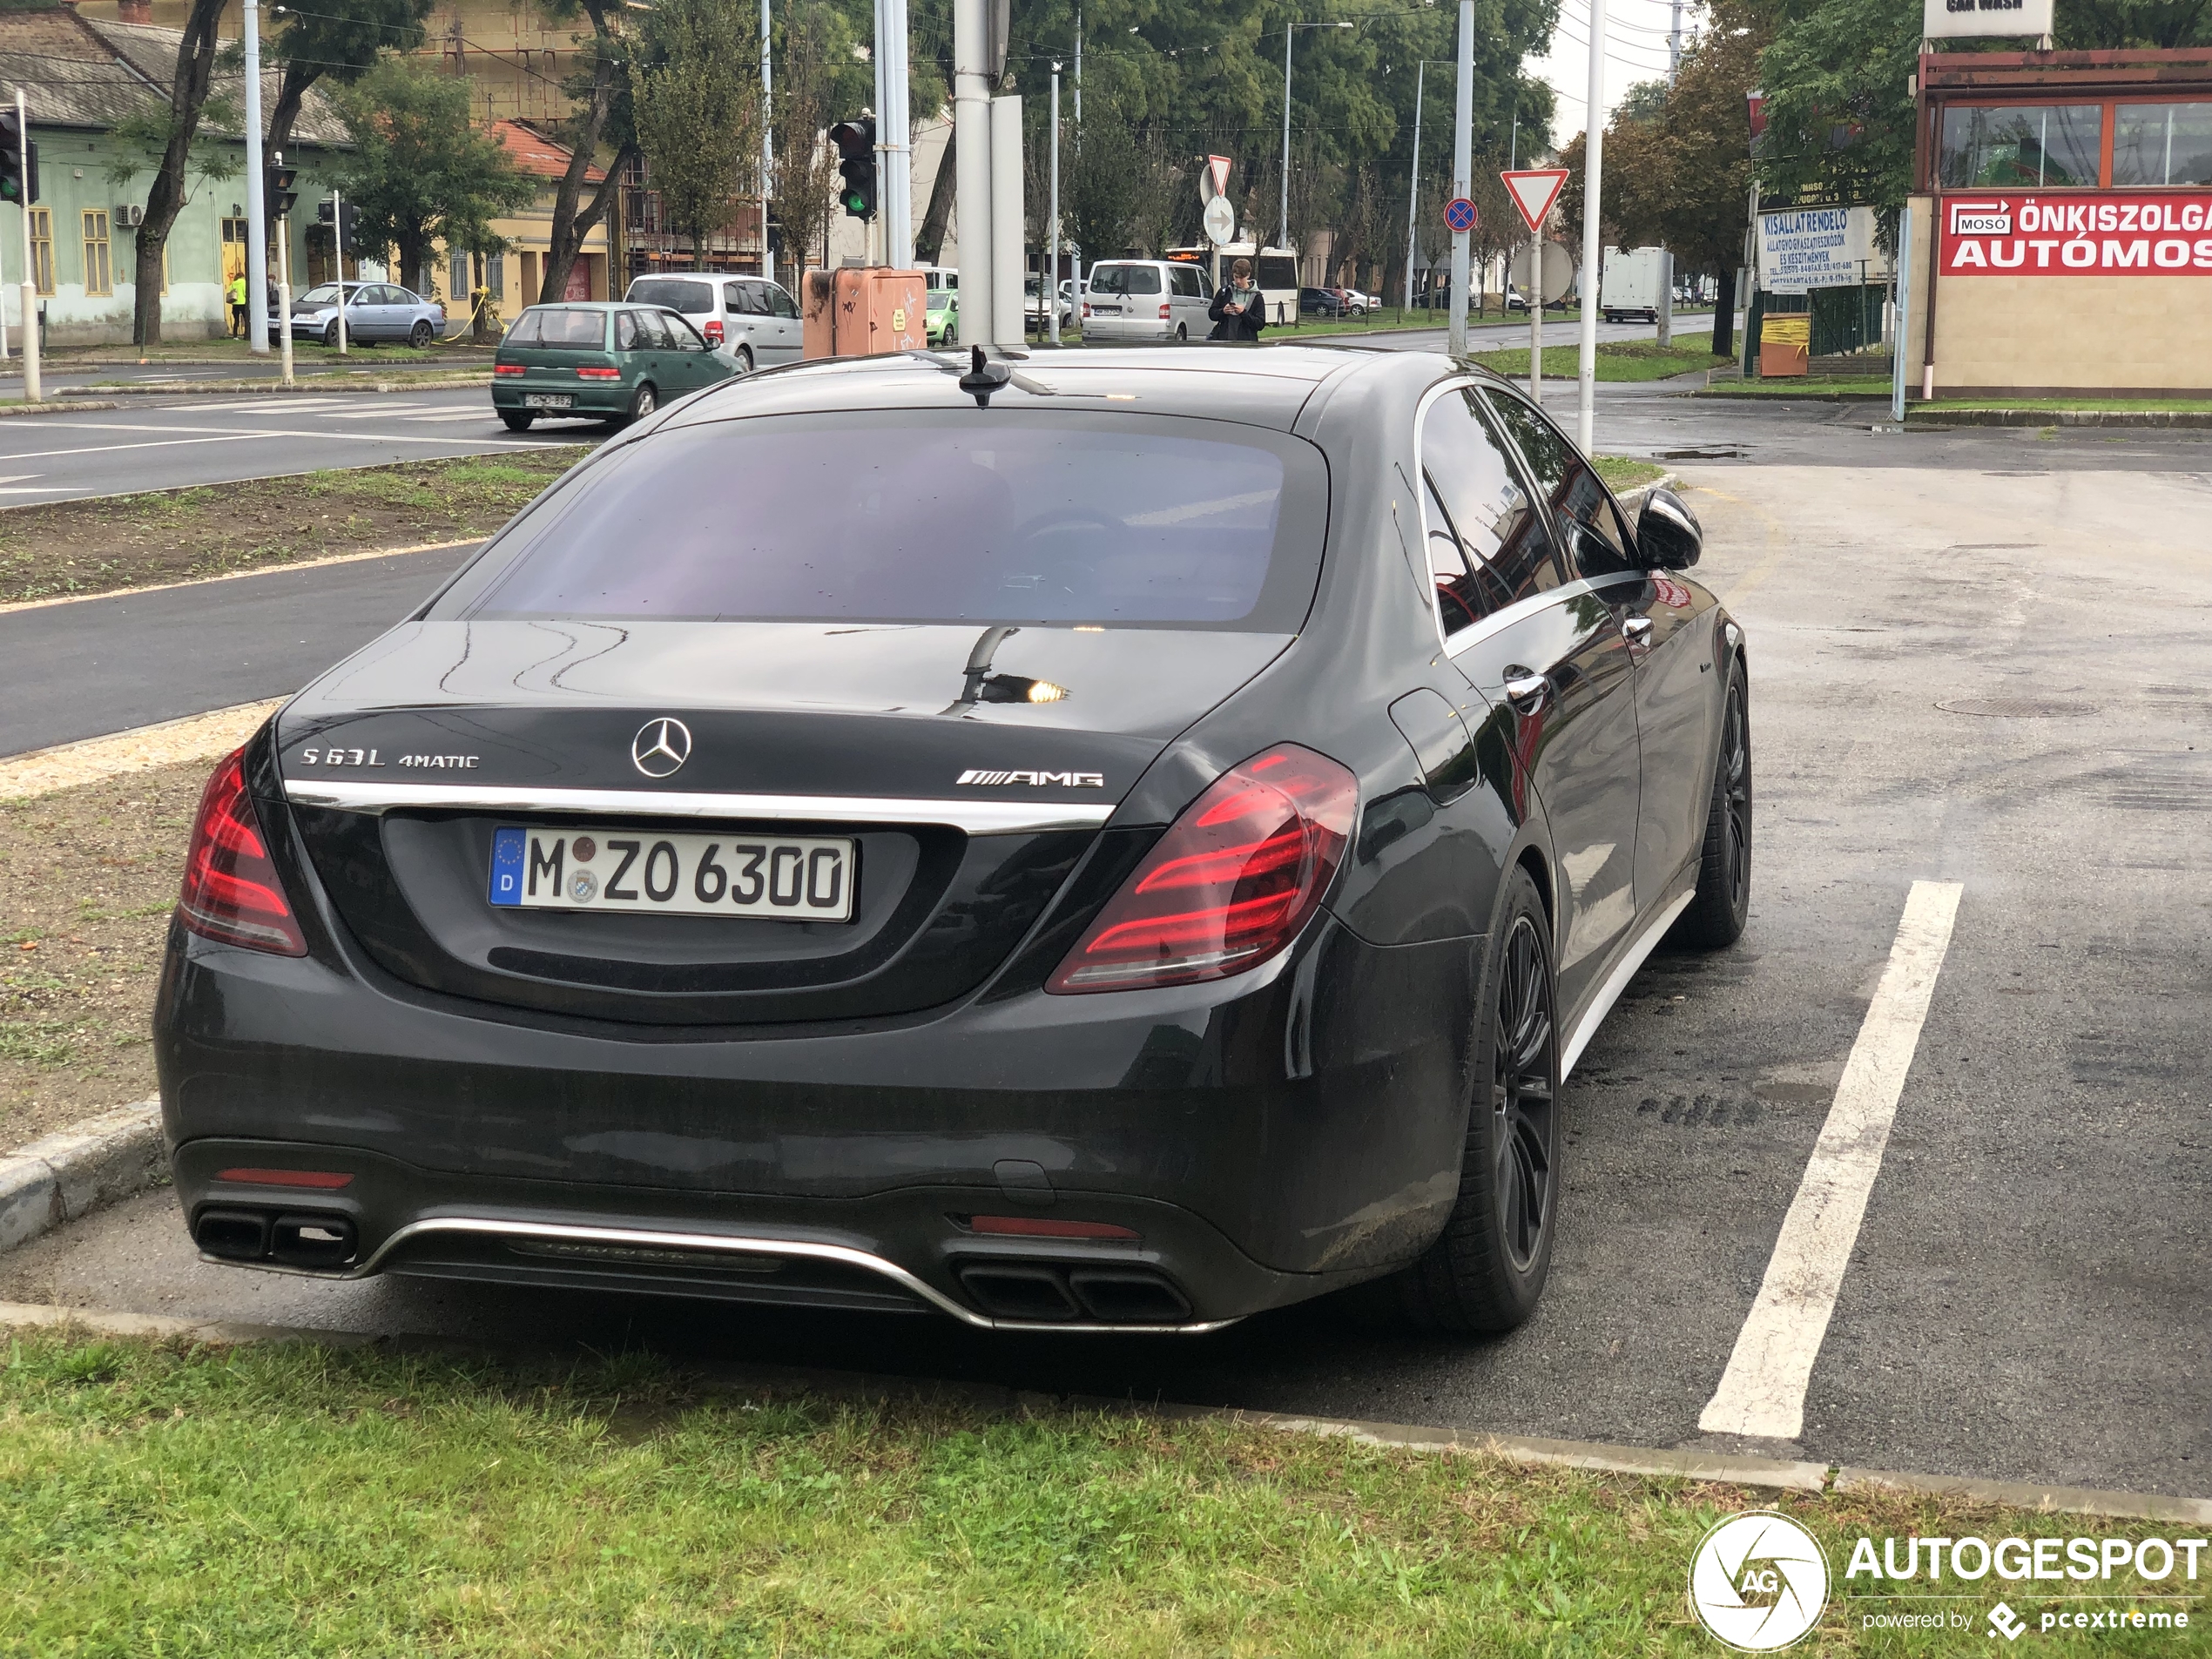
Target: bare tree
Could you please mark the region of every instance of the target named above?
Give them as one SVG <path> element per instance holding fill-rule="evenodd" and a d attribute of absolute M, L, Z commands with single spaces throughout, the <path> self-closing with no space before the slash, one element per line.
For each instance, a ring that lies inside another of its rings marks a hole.
<path fill-rule="evenodd" d="M 219 44 L 216 30 L 227 0 L 192 0 L 179 48 L 170 96 L 167 128 L 160 162 L 147 196 L 143 221 L 137 233 L 132 341 L 140 347 L 162 341 L 161 304 L 165 242 L 185 201 L 185 172 L 206 104 Z"/>

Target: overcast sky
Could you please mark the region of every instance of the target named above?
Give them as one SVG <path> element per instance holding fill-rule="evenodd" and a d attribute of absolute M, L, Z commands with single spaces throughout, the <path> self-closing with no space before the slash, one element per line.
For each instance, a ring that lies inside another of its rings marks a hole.
<path fill-rule="evenodd" d="M 1632 84 L 1641 81 L 1664 78 L 1668 59 L 1667 37 L 1672 12 L 1669 0 L 1608 0 L 1604 96 L 1608 111 Z M 1562 145 L 1585 127 L 1588 69 L 1588 0 L 1562 0 L 1560 23 L 1548 53 L 1532 60 L 1532 71 L 1555 88 L 1557 95 L 1553 142 Z M 1686 40 L 1694 33 L 1699 20 L 1696 4 L 1683 5 L 1683 25 Z"/>

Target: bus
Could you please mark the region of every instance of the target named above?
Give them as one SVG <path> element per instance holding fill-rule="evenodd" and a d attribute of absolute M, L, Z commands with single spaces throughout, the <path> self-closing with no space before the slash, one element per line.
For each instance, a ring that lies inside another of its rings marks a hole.
<path fill-rule="evenodd" d="M 1250 241 L 1231 243 L 1217 247 L 1170 247 L 1162 256 L 1169 261 L 1197 264 L 1204 270 L 1209 294 L 1218 291 L 1238 257 L 1252 260 L 1256 282 L 1261 292 L 1269 326 L 1294 326 L 1299 319 L 1299 289 L 1297 253 L 1290 248 L 1258 246 Z"/>

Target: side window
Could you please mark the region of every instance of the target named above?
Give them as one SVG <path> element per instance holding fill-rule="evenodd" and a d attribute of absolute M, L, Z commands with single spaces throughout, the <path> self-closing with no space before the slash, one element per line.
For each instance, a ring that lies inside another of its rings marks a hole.
<path fill-rule="evenodd" d="M 673 319 L 667 312 L 656 310 L 639 313 L 638 318 L 641 343 L 658 349 L 671 350 L 678 348 L 679 343 L 671 325 Z"/>
<path fill-rule="evenodd" d="M 770 314 L 781 318 L 792 319 L 799 317 L 799 314 L 792 297 L 778 285 L 767 285 L 766 289 Z"/>
<path fill-rule="evenodd" d="M 1497 435 L 1480 419 L 1470 393 L 1458 389 L 1436 399 L 1424 420 L 1420 442 L 1426 497 L 1427 543 L 1447 635 L 1509 604 L 1559 585 L 1561 575 L 1541 516 L 1535 511 Z"/>
<path fill-rule="evenodd" d="M 1573 446 L 1536 410 L 1520 399 L 1492 391 L 1487 395 L 1499 419 L 1516 441 L 1542 491 L 1561 519 L 1573 522 L 1585 533 L 1573 535 L 1568 553 L 1578 577 L 1592 578 L 1638 569 L 1634 543 L 1597 475 Z"/>
<path fill-rule="evenodd" d="M 640 339 L 638 326 L 639 314 L 626 311 L 617 314 L 615 320 L 614 349 L 617 351 L 629 351 L 641 348 L 649 342 Z"/>
<path fill-rule="evenodd" d="M 731 308 L 748 315 L 767 315 L 768 312 L 765 293 L 759 284 L 746 282 L 732 284 L 729 291 L 732 303 Z"/>
<path fill-rule="evenodd" d="M 1205 298 L 1201 273 L 1194 267 L 1177 266 L 1173 273 L 1177 293 L 1185 297 L 1201 299 Z"/>
<path fill-rule="evenodd" d="M 707 348 L 705 340 L 681 314 L 664 314 L 658 320 L 667 331 L 675 347 L 685 352 L 705 352 Z"/>

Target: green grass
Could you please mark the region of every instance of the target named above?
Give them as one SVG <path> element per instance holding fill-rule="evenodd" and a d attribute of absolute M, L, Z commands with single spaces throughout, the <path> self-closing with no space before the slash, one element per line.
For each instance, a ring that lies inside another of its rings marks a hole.
<path fill-rule="evenodd" d="M 186 1351 L 39 1333 L 0 1352 L 0 1649 L 41 1654 L 758 1656 L 1366 1656 L 1711 1655 L 1683 1602 L 1687 1561 L 1707 1528 L 1739 1508 L 1784 1507 L 1814 1527 L 1839 1575 L 1857 1534 L 2153 1534 L 2171 1527 L 1966 1509 L 1946 1501 L 1854 1494 L 1772 1500 L 1739 1490 L 1393 1451 L 1253 1427 L 1055 1411 L 1017 1418 L 942 1400 L 841 1405 L 799 1394 L 716 1390 L 641 1359 L 538 1368 L 294 1345 Z M 1858 1612 L 1839 1600 L 1802 1653 L 1986 1653 L 1986 1643 L 1860 1630 Z M 2097 1633 L 2097 1654 L 2179 1653 L 2170 1632 Z M 1992 1584 L 1981 1608 L 2036 1587 Z"/>
<path fill-rule="evenodd" d="M 1822 377 L 1804 376 L 1773 380 L 1733 381 L 1716 383 L 1709 388 L 1712 395 L 1722 397 L 1783 397 L 1844 394 L 1889 396 L 1893 384 L 1888 376 L 1850 377 Z M 1717 359 L 1716 362 L 1730 361 L 1733 359 Z"/>
<path fill-rule="evenodd" d="M 1651 381 L 1710 368 L 1730 360 L 1715 356 L 1702 347 L 1676 344 L 1662 348 L 1653 341 L 1600 342 L 1596 349 L 1595 376 L 1600 381 L 1618 382 Z M 1474 361 L 1506 376 L 1527 378 L 1530 352 L 1525 347 L 1473 353 Z M 1579 349 L 1573 345 L 1547 346 L 1543 354 L 1547 378 L 1575 376 L 1579 371 Z"/>
<path fill-rule="evenodd" d="M 1649 483 L 1664 475 L 1666 469 L 1650 462 L 1622 456 L 1599 455 L 1593 459 L 1597 471 L 1605 483 L 1617 493 Z"/>

